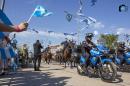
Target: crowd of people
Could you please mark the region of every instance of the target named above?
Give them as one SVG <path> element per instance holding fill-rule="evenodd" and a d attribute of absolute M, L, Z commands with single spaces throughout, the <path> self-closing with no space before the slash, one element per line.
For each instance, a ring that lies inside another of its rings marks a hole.
<path fill-rule="evenodd" d="M 5 33 L 4 36 L 3 35 L 0 39 L 0 74 L 3 75 L 9 70 L 9 67 L 17 67 L 17 65 L 15 63 L 15 59 L 17 56 L 17 54 L 14 48 L 12 47 L 11 42 L 13 40 L 10 39 L 8 33 L 7 35 L 5 34 L 9 32 L 19 32 L 26 31 L 28 26 L 28 23 L 22 23 L 18 25 L 14 26 L 9 26 L 3 23 L 0 23 L 0 34 L 1 34 Z"/>

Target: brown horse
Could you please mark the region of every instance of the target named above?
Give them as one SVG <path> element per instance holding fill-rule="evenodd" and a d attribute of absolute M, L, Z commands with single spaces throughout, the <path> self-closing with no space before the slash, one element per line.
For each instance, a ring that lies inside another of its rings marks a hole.
<path fill-rule="evenodd" d="M 61 51 L 57 51 L 55 56 L 55 60 L 61 64 L 63 63 L 63 56 L 62 49 Z"/>
<path fill-rule="evenodd" d="M 70 43 L 68 43 L 68 45 L 65 49 L 63 53 L 63 58 L 65 65 L 65 69 L 66 67 L 66 63 L 70 61 L 71 59 L 71 57 L 73 45 L 70 41 Z M 72 63 L 71 66 L 72 68 Z"/>
<path fill-rule="evenodd" d="M 43 58 L 45 62 L 49 64 L 51 62 L 52 58 L 52 53 L 49 51 L 44 51 L 42 54 L 42 58 Z"/>

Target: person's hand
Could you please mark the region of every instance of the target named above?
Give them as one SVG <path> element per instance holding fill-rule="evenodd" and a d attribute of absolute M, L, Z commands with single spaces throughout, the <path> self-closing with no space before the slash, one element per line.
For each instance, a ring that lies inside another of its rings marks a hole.
<path fill-rule="evenodd" d="M 18 26 L 18 28 L 22 31 L 26 31 L 28 26 L 28 23 L 24 22 L 22 24 L 21 22 Z"/>

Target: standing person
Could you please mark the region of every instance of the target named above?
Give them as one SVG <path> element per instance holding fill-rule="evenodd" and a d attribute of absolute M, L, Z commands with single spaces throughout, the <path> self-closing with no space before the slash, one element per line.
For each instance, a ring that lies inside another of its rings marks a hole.
<path fill-rule="evenodd" d="M 34 52 L 34 70 L 36 71 L 40 71 L 39 66 L 40 68 L 41 58 L 41 49 L 43 48 L 39 40 L 37 40 L 36 43 L 33 44 Z M 38 65 L 36 65 L 37 63 L 38 61 Z"/>

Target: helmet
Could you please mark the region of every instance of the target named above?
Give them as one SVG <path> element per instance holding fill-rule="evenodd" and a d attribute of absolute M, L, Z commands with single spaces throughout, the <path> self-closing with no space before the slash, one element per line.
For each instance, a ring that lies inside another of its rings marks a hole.
<path fill-rule="evenodd" d="M 85 37 L 86 38 L 92 38 L 94 36 L 93 33 L 87 33 Z"/>

